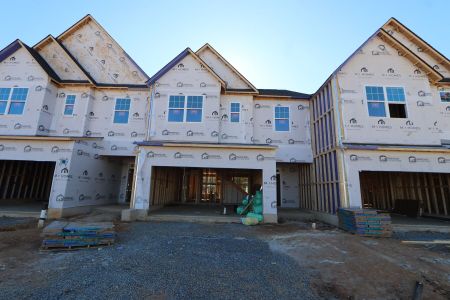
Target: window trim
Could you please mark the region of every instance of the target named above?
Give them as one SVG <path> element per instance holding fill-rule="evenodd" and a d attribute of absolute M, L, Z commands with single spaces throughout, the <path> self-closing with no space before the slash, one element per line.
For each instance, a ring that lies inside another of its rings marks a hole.
<path fill-rule="evenodd" d="M 123 97 L 116 97 L 114 103 L 113 109 L 112 122 L 113 125 L 128 125 L 129 123 L 129 118 L 130 114 L 128 114 L 128 118 L 126 123 L 118 123 L 114 122 L 114 119 L 116 111 L 128 111 L 128 113 L 130 112 L 132 103 L 131 98 Z M 119 99 L 126 99 L 130 100 L 130 105 L 128 110 L 116 110 L 116 106 L 118 98 Z"/>
<path fill-rule="evenodd" d="M 291 132 L 291 110 L 289 105 L 274 105 L 273 108 L 273 130 L 276 132 L 282 133 L 285 132 Z M 280 131 L 276 130 L 276 120 L 279 119 L 286 119 L 284 118 L 276 118 L 275 115 L 275 108 L 277 107 L 284 107 L 288 108 L 289 119 L 288 117 L 287 121 L 288 120 L 289 129 L 286 131 Z"/>
<path fill-rule="evenodd" d="M 230 123 L 237 123 L 237 124 L 241 123 L 241 103 L 236 101 L 232 101 L 231 103 L 230 101 L 230 118 L 229 116 Z M 232 104 L 238 104 L 239 106 L 239 112 L 232 112 L 232 107 L 231 109 Z M 237 122 L 233 122 L 232 119 L 232 114 L 238 114 L 239 118 Z"/>
<path fill-rule="evenodd" d="M 18 116 L 23 116 L 26 108 L 26 105 L 28 101 L 30 90 L 30 88 L 29 87 L 19 86 L 15 86 L 13 87 L 0 87 L 1 88 L 11 89 L 10 90 L 10 94 L 9 92 L 7 103 L 5 108 L 5 112 L 4 114 L 0 114 L 0 116 L 4 117 L 7 116 L 15 117 Z M 16 100 L 12 101 L 11 98 L 12 94 L 14 89 L 27 89 L 27 96 L 25 100 L 24 101 L 20 101 Z M 9 111 L 11 106 L 11 102 L 24 102 L 24 106 L 21 114 L 10 114 Z M 5 100 L 1 100 L 1 101 L 5 101 Z"/>
<path fill-rule="evenodd" d="M 370 84 L 372 85 L 364 85 L 364 92 L 366 104 L 366 108 L 367 114 L 370 118 L 378 118 L 401 119 L 405 119 L 409 118 L 409 109 L 407 103 L 407 99 L 405 87 L 400 85 L 392 86 L 394 85 L 389 85 L 383 86 L 385 85 Z M 386 116 L 382 117 L 383 116 L 371 116 L 369 112 L 369 108 L 368 103 L 371 102 L 384 102 L 385 112 L 386 112 Z M 368 100 L 366 87 L 382 87 L 385 100 L 384 101 L 372 100 Z M 405 105 L 405 109 L 406 117 L 404 118 L 391 118 L 389 108 L 389 104 L 403 104 Z M 387 92 L 387 88 L 402 88 L 404 93 L 405 99 L 404 101 L 389 101 L 388 99 Z"/>
<path fill-rule="evenodd" d="M 166 108 L 167 106 L 167 116 L 166 121 L 167 123 L 182 124 L 186 123 L 191 124 L 199 124 L 204 122 L 204 118 L 205 97 L 204 95 L 192 94 L 169 94 L 167 97 Z M 198 108 L 187 108 L 188 96 L 202 97 L 201 117 L 201 121 L 197 122 L 187 121 L 187 110 L 190 109 L 200 109 Z M 183 111 L 183 119 L 181 122 L 169 121 L 169 111 L 172 109 L 182 109 Z M 170 108 L 170 97 L 173 96 L 183 96 L 184 98 L 184 107 L 182 108 Z"/>
<path fill-rule="evenodd" d="M 63 109 L 63 116 L 66 117 L 74 117 L 75 115 L 75 106 L 76 100 L 77 98 L 75 94 L 70 94 L 66 95 L 64 102 Z M 65 109 L 67 105 L 72 105 L 73 107 L 72 114 L 68 115 L 69 114 L 65 114 Z M 67 97 L 69 96 L 73 96 L 75 97 L 74 104 L 67 104 Z"/>

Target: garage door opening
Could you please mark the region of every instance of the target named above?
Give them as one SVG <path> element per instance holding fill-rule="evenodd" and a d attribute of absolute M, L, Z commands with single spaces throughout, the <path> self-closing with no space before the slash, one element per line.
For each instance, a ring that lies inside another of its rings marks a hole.
<path fill-rule="evenodd" d="M 26 161 L 10 160 L 0 160 L 0 210 L 7 211 L 39 212 L 44 205 L 48 204 L 52 183 L 55 166 L 55 162 Z"/>
<path fill-rule="evenodd" d="M 450 219 L 450 174 L 436 173 L 393 172 L 378 172 L 364 171 L 360 173 L 361 196 L 363 207 L 385 210 L 411 217 L 426 216 Z"/>
<path fill-rule="evenodd" d="M 228 207 L 228 212 L 233 211 L 235 206 L 239 205 L 244 197 L 249 194 L 253 194 L 261 188 L 262 180 L 262 170 L 223 169 L 197 168 L 157 167 L 153 167 L 152 172 L 151 195 L 151 203 L 152 209 L 169 206 L 174 208 L 174 206 L 188 208 L 193 206 L 197 210 L 203 208 L 211 208 L 221 212 L 224 206 Z"/>

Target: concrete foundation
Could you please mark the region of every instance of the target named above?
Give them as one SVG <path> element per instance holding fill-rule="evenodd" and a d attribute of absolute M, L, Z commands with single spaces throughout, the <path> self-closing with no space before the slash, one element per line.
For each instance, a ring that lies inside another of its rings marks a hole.
<path fill-rule="evenodd" d="M 121 220 L 124 221 L 128 222 L 132 221 L 136 221 L 138 220 L 143 221 L 147 220 L 148 214 L 148 210 L 144 209 L 123 209 L 121 215 Z"/>

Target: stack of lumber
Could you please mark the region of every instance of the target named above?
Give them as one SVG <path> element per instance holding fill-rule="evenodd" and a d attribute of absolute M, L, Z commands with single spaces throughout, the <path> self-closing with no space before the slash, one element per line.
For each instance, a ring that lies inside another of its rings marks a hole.
<path fill-rule="evenodd" d="M 115 237 L 114 225 L 110 222 L 90 223 L 69 222 L 59 221 L 54 221 L 43 229 L 43 236 L 42 249 L 67 249 L 105 245 L 109 245 L 114 243 Z"/>
<path fill-rule="evenodd" d="M 392 233 L 391 219 L 388 213 L 377 212 L 379 211 L 371 209 L 351 208 L 340 208 L 338 211 L 339 227 L 345 230 L 358 235 L 365 236 L 386 237 L 390 237 Z"/>

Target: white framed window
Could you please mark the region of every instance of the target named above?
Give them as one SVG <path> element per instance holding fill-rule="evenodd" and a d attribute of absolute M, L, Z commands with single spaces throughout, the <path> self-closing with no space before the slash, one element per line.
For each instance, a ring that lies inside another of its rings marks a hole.
<path fill-rule="evenodd" d="M 230 121 L 234 123 L 239 123 L 240 121 L 240 103 L 236 102 L 231 102 L 230 105 Z"/>
<path fill-rule="evenodd" d="M 403 87 L 393 87 L 371 86 L 366 86 L 365 88 L 368 107 L 368 112 L 369 116 L 374 117 L 406 118 L 407 118 L 406 103 L 406 99 L 404 89 Z"/>
<path fill-rule="evenodd" d="M 168 122 L 202 122 L 203 108 L 203 96 L 198 96 L 192 95 L 188 96 L 180 95 L 174 96 L 169 96 L 168 119 Z"/>
<path fill-rule="evenodd" d="M 203 100 L 203 96 L 189 96 L 187 97 L 186 116 L 186 122 L 201 122 L 202 120 Z"/>
<path fill-rule="evenodd" d="M 114 114 L 114 118 L 113 122 L 119 124 L 127 124 L 128 122 L 130 106 L 130 102 L 131 102 L 129 98 L 117 98 L 116 100 Z"/>
<path fill-rule="evenodd" d="M 445 90 L 440 90 L 439 93 L 441 102 L 450 102 L 450 89 L 443 89 Z"/>
<path fill-rule="evenodd" d="M 185 96 L 181 95 L 177 95 L 179 96 L 170 96 L 169 99 L 169 106 L 168 121 L 171 122 L 183 122 L 184 120 L 185 97 Z"/>
<path fill-rule="evenodd" d="M 63 116 L 73 116 L 74 114 L 74 109 L 76 97 L 75 95 L 67 95 L 65 101 L 64 110 L 63 114 L 65 115 Z"/>
<path fill-rule="evenodd" d="M 9 99 L 9 97 L 11 90 L 10 88 L 0 88 L 0 114 L 2 115 L 6 113 Z"/>
<path fill-rule="evenodd" d="M 368 104 L 369 117 L 370 116 L 377 117 L 386 117 L 385 101 L 384 90 L 383 92 L 383 87 L 377 86 L 366 86 L 366 96 Z"/>
<path fill-rule="evenodd" d="M 24 109 L 28 93 L 28 88 L 0 88 L 0 115 L 10 114 L 11 115 L 19 115 L 23 114 Z"/>
<path fill-rule="evenodd" d="M 287 106 L 276 106 L 274 110 L 275 131 L 288 131 L 290 130 L 290 126 L 289 107 Z"/>

